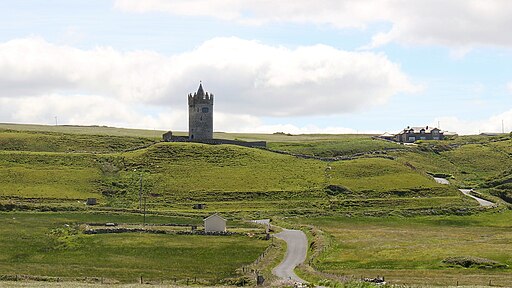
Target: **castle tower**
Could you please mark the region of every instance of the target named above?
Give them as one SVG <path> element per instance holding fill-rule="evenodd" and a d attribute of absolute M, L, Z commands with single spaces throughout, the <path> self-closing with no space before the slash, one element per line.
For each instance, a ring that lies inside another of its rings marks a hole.
<path fill-rule="evenodd" d="M 213 94 L 208 94 L 210 93 L 204 91 L 201 82 L 198 89 L 196 93 L 188 95 L 189 117 L 189 139 L 192 140 L 213 139 Z"/>

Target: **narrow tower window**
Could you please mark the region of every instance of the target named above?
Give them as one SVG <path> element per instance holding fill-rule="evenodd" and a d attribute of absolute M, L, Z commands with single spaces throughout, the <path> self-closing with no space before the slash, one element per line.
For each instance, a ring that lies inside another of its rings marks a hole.
<path fill-rule="evenodd" d="M 203 107 L 202 109 L 202 113 L 208 113 L 209 112 L 209 108 L 207 107 Z"/>

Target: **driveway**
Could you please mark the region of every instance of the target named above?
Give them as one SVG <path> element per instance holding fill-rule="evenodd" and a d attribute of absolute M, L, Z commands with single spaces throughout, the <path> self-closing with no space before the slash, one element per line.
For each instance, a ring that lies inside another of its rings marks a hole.
<path fill-rule="evenodd" d="M 294 272 L 294 268 L 305 261 L 307 252 L 308 242 L 305 233 L 299 230 L 293 230 L 283 229 L 283 231 L 274 235 L 276 237 L 283 240 L 287 243 L 287 251 L 284 259 L 278 266 L 273 269 L 273 274 L 283 279 L 291 280 L 304 283 L 307 282 L 297 276 Z"/>
<path fill-rule="evenodd" d="M 468 196 L 478 201 L 479 204 L 484 207 L 491 207 L 495 205 L 496 204 L 486 200 L 485 200 L 470 194 L 470 192 L 473 190 L 471 189 L 459 189 L 463 194 Z M 434 179 L 437 183 L 445 185 L 449 185 L 450 183 L 447 179 L 436 177 L 434 177 Z"/>
<path fill-rule="evenodd" d="M 444 178 L 434 177 L 434 179 L 437 183 L 445 185 L 449 185 L 450 184 L 449 180 L 448 180 Z"/>
<path fill-rule="evenodd" d="M 478 201 L 478 203 L 482 206 L 486 207 L 490 207 L 495 205 L 495 203 L 479 198 L 470 194 L 470 191 L 471 193 L 472 189 L 459 189 L 462 193 Z"/>

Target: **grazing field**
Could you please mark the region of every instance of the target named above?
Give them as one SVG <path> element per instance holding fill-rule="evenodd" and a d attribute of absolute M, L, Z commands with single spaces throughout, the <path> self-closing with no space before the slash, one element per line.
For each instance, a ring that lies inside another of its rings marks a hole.
<path fill-rule="evenodd" d="M 62 125 L 57 126 L 49 125 L 26 124 L 22 124 L 0 123 L 0 129 L 7 130 L 41 132 L 51 132 L 64 134 L 83 135 L 100 135 L 115 136 L 148 138 L 154 140 L 160 140 L 164 131 L 157 130 L 135 129 L 121 128 L 102 126 L 84 126 Z"/>
<path fill-rule="evenodd" d="M 332 238 L 332 246 L 313 262 L 314 267 L 323 272 L 357 277 L 368 277 L 385 276 L 388 282 L 394 284 L 412 284 L 455 285 L 458 281 L 460 285 L 487 285 L 490 279 L 496 286 L 506 286 L 512 282 L 512 245 L 512 211 L 496 213 L 491 212 L 468 216 L 446 216 L 403 218 L 392 217 L 380 218 L 367 217 L 363 218 L 329 217 L 311 219 L 303 218 L 295 222 L 311 224 L 328 233 Z M 460 266 L 452 266 L 443 262 L 446 258 L 459 256 L 483 258 L 496 261 L 509 266 L 509 268 L 467 268 Z"/>
<path fill-rule="evenodd" d="M 129 215 L 62 213 L 0 213 L 1 226 L 0 231 L 0 275 L 26 275 L 70 278 L 91 277 L 103 277 L 109 281 L 136 282 L 142 276 L 147 280 L 160 281 L 172 281 L 176 278 L 182 283 L 188 279 L 198 279 L 200 284 L 217 283 L 223 279 L 237 276 L 235 269 L 254 261 L 270 243 L 245 236 L 212 236 L 133 233 L 85 235 L 76 229 L 78 224 L 93 222 L 140 223 L 142 219 L 140 215 Z M 147 219 L 149 223 L 197 223 L 199 219 L 152 216 Z"/>
<path fill-rule="evenodd" d="M 289 139 L 279 139 L 268 144 L 269 148 L 279 150 L 287 151 L 298 154 L 312 155 L 324 157 L 332 157 L 357 154 L 360 153 L 390 149 L 406 149 L 406 148 L 395 143 L 373 139 L 368 135 L 342 135 L 344 136 L 332 137 L 324 137 L 314 136 L 310 138 L 295 136 L 288 136 Z"/>
<path fill-rule="evenodd" d="M 92 154 L 74 153 L 20 152 L 14 152 L 0 151 L 0 196 L 13 196 L 25 198 L 51 198 L 84 199 L 90 197 L 97 197 L 101 195 L 98 192 L 98 183 L 102 175 L 95 162 L 96 157 Z"/>
<path fill-rule="evenodd" d="M 0 130 L 0 147 L 6 151 L 20 151 L 43 152 L 60 152 L 105 153 L 128 150 L 146 146 L 153 144 L 155 141 L 147 138 L 137 137 L 101 135 L 66 134 L 50 132 L 27 132 L 4 130 Z"/>
<path fill-rule="evenodd" d="M 487 179 L 497 175 L 511 166 L 512 159 L 509 155 L 493 149 L 491 147 L 474 144 L 469 144 L 453 150 L 442 153 L 444 157 L 458 167 L 460 176 L 465 184 L 471 186 L 475 186 L 480 184 Z"/>

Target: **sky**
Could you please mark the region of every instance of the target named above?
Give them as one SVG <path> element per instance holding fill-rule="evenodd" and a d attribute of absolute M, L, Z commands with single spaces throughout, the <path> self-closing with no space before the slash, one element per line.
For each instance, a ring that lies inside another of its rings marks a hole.
<path fill-rule="evenodd" d="M 512 14 L 512 1 L 502 0 L 192 0 L 0 0 L 0 122 L 71 125 L 94 125 L 179 131 L 188 130 L 187 95 L 196 91 L 201 80 L 205 90 L 215 95 L 214 131 L 256 133 L 396 133 L 408 126 L 439 126 L 442 130 L 466 134 L 512 131 Z"/>

